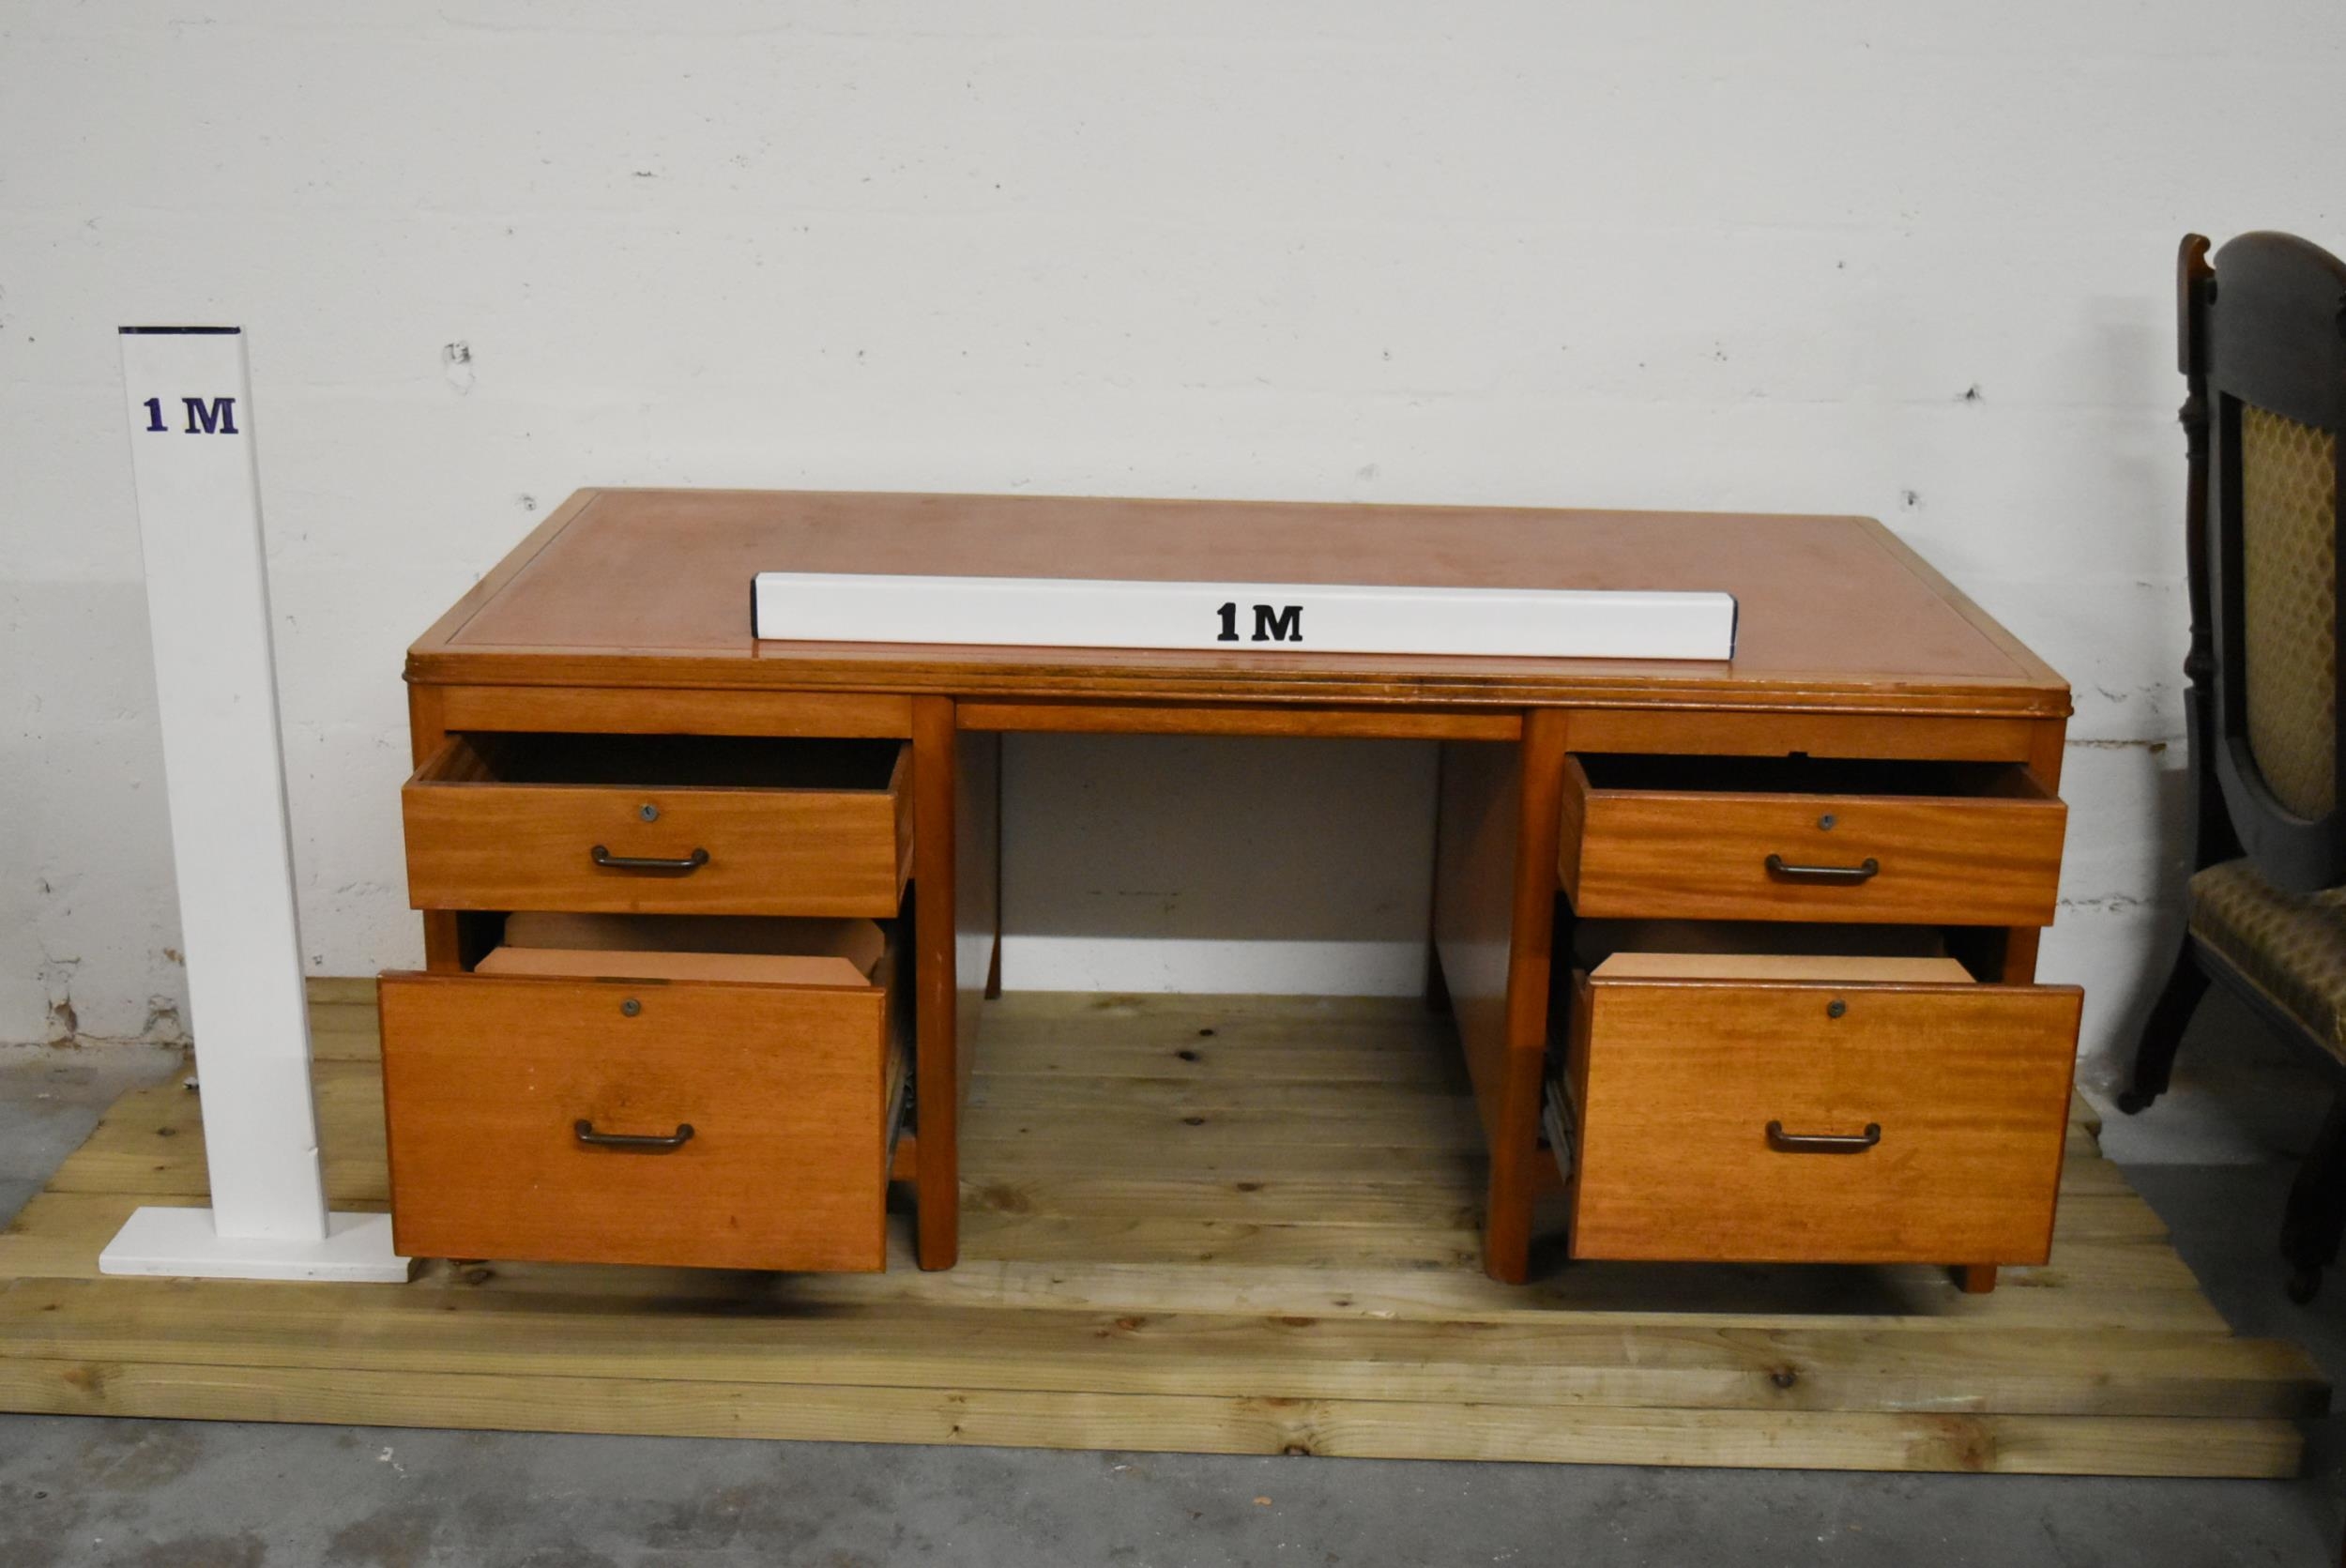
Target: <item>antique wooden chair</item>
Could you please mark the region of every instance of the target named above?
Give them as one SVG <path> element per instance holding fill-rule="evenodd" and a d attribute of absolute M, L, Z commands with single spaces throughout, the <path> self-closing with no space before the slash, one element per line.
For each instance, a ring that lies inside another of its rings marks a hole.
<path fill-rule="evenodd" d="M 2193 834 L 2187 933 L 2144 1028 L 2121 1110 L 2138 1112 L 2165 1089 L 2181 1035 L 2211 979 L 2223 982 L 2346 1082 L 2346 818 L 2338 812 L 2338 782 L 2346 768 L 2337 720 L 2340 538 L 2340 429 L 2346 429 L 2346 264 L 2293 236 L 2256 232 L 2232 240 L 2209 263 L 2207 239 L 2187 236 L 2179 255 L 2181 366 L 2186 378 L 2188 581 L 2192 627 L 2186 697 Z M 2295 1183 L 2281 1226 L 2293 1300 L 2310 1300 L 2346 1229 L 2346 1093 L 2338 1095 Z"/>

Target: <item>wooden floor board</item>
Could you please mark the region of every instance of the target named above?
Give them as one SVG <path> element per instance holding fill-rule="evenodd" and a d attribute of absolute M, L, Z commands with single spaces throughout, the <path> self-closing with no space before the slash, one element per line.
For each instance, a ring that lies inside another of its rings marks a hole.
<path fill-rule="evenodd" d="M 1985 1329 L 1956 1334 L 1859 1333 L 1838 1330 L 1598 1325 L 1566 1319 L 1502 1325 L 1221 1315 L 1104 1315 L 968 1306 L 902 1315 L 877 1303 L 812 1312 L 682 1301 L 663 1306 L 661 1345 L 646 1347 L 640 1304 L 601 1296 L 480 1292 L 452 1274 L 390 1298 L 358 1286 L 310 1285 L 266 1293 L 215 1282 L 180 1282 L 130 1296 L 105 1280 L 21 1280 L 0 1287 L 0 1357 L 67 1361 L 86 1355 L 136 1362 L 600 1376 L 615 1371 L 661 1379 L 941 1386 L 1680 1408 L 2290 1417 L 2310 1413 L 2321 1392 L 2286 1347 L 2192 1333 Z"/>
<path fill-rule="evenodd" d="M 1836 1411 L 1794 1420 L 1775 1411 L 1590 1408 L 1561 1414 L 1552 1407 L 888 1387 L 834 1388 L 602 1378 L 189 1366 L 87 1361 L 0 1360 L 0 1407 L 64 1414 L 136 1414 L 214 1419 L 910 1443 L 1451 1459 L 2053 1474 L 2264 1476 L 2294 1469 L 2302 1441 L 2289 1421 Z"/>
<path fill-rule="evenodd" d="M 430 1260 L 408 1287 L 104 1279 L 95 1256 L 140 1203 L 203 1200 L 201 1096 L 173 1082 L 125 1096 L 0 1241 L 0 1408 L 146 1415 L 897 1441 L 1597 1462 L 2177 1475 L 2272 1475 L 2295 1469 L 2302 1418 L 2327 1409 L 2328 1386 L 2297 1347 L 2233 1338 L 2167 1242 L 2165 1226 L 2100 1154 L 2091 1107 L 2074 1103 L 2052 1260 L 1969 1297 L 1942 1269 L 1565 1264 L 1547 1256 L 1528 1286 L 1497 1286 L 1479 1272 L 1480 1142 L 1442 1020 L 1394 1000 L 1015 997 L 990 1006 L 964 1134 L 964 1263 L 934 1275 L 912 1268 L 906 1217 L 895 1216 L 890 1270 L 877 1275 L 786 1275 Z M 343 1207 L 381 1208 L 387 1199 L 372 982 L 312 982 L 317 1101 L 329 1187 Z"/>

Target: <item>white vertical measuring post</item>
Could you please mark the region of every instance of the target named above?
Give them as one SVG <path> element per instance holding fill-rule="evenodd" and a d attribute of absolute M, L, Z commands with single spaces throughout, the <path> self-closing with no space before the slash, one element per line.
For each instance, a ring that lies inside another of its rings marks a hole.
<path fill-rule="evenodd" d="M 393 1254 L 388 1215 L 328 1212 L 319 1159 L 244 337 L 237 327 L 122 327 L 121 341 L 189 990 L 212 1207 L 139 1209 L 99 1256 L 104 1273 L 285 1279 L 406 1281 L 412 1266 Z"/>

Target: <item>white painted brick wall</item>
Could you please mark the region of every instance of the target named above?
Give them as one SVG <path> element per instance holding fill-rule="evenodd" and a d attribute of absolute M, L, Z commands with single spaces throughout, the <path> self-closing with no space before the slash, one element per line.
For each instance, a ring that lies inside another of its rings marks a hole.
<path fill-rule="evenodd" d="M 2171 264 L 2177 235 L 2270 226 L 2346 241 L 2335 153 L 2346 141 L 2346 12 L 2332 0 L 1898 6 L 1657 0 L 1643 5 L 972 1 L 956 4 L 117 4 L 19 0 L 0 10 L 0 1036 L 174 1034 L 182 987 L 113 327 L 127 320 L 236 320 L 251 328 L 304 921 L 312 970 L 357 973 L 415 956 L 398 845 L 403 645 L 570 488 L 586 482 L 834 486 L 1868 511 L 1883 516 L 2077 683 L 2070 872 L 2045 971 L 2090 985 L 2089 1038 L 2102 1047 L 2137 1014 L 2152 943 L 2173 921 L 2182 611 Z M 1182 855 L 1117 860 L 1097 801 L 1136 789 L 1136 811 L 1261 775 L 1261 758 L 1196 749 L 1162 783 L 1098 741 L 1028 743 L 1013 902 L 1038 934 L 1087 908 L 1127 936 L 1251 936 L 1224 917 L 1253 852 L 1197 812 L 1181 818 L 1194 885 L 1155 887 Z M 1294 915 L 1299 937 L 1409 936 L 1409 879 L 1359 873 L 1424 798 L 1423 754 L 1368 754 L 1356 799 L 1317 827 L 1342 895 Z"/>

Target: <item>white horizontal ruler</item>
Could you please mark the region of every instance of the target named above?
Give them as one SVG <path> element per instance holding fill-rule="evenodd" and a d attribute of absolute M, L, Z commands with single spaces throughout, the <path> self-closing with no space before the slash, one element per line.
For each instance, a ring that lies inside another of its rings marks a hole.
<path fill-rule="evenodd" d="M 1467 588 L 1318 584 L 1257 584 L 769 571 L 756 574 L 754 595 L 754 633 L 759 639 L 902 644 L 1096 647 L 1723 661 L 1733 655 L 1737 603 L 1730 593 L 1595 589 Z"/>

